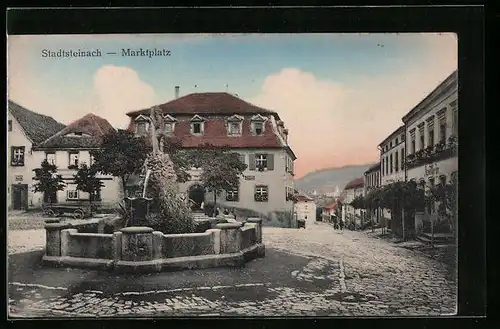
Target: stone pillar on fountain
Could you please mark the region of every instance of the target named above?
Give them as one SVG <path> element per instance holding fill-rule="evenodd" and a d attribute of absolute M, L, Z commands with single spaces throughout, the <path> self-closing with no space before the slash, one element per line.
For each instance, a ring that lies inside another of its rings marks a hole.
<path fill-rule="evenodd" d="M 128 208 L 131 212 L 131 218 L 128 226 L 133 226 L 140 225 L 144 223 L 149 212 L 149 208 L 151 203 L 153 199 L 145 197 L 125 197 L 124 200 Z"/>

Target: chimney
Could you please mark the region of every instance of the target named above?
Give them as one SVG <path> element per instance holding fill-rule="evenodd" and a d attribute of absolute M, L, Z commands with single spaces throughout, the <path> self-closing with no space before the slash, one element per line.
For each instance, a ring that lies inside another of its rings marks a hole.
<path fill-rule="evenodd" d="M 179 91 L 180 87 L 179 86 L 175 86 L 175 99 L 179 98 Z"/>
<path fill-rule="evenodd" d="M 289 133 L 288 129 L 285 128 L 283 131 L 284 136 L 286 144 L 287 142 L 288 144 L 288 133 Z"/>

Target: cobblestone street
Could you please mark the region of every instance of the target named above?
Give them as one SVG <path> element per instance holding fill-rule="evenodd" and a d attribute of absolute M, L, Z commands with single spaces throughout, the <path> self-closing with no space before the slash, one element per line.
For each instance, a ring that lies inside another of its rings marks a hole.
<path fill-rule="evenodd" d="M 371 237 L 362 232 L 336 231 L 326 224 L 309 224 L 306 229 L 286 229 L 265 227 L 263 241 L 266 245 L 266 258 L 253 260 L 240 270 L 224 268 L 142 275 L 120 275 L 99 271 L 39 267 L 39 261 L 43 253 L 44 230 L 9 231 L 9 297 L 10 315 L 19 317 L 56 316 L 188 316 L 192 315 L 215 316 L 273 316 L 308 315 L 331 316 L 427 315 L 452 314 L 456 312 L 456 284 L 450 270 L 444 265 L 416 252 L 397 247 L 389 242 Z M 21 238 L 22 234 L 29 236 L 29 240 Z"/>

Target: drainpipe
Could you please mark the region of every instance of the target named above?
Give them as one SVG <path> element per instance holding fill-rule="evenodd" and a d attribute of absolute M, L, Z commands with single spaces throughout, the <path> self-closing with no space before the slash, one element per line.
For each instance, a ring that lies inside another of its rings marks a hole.
<path fill-rule="evenodd" d="M 385 232 L 385 227 L 386 223 L 385 222 L 385 217 L 383 221 L 382 220 L 381 212 L 383 216 L 383 214 L 379 206 L 377 209 L 377 215 L 379 223 L 381 223 L 382 233 L 383 235 Z M 379 161 L 380 165 L 379 170 L 379 181 L 378 183 L 379 187 L 382 187 L 382 173 L 383 165 L 381 156 L 379 156 Z M 377 147 L 380 153 L 383 152 L 379 144 Z"/>
<path fill-rule="evenodd" d="M 404 140 L 404 145 L 405 149 L 404 156 L 404 181 L 406 184 L 407 180 L 407 168 L 406 163 L 407 143 L 407 125 L 408 124 L 404 123 L 404 131 L 405 135 Z M 405 230 L 405 203 L 403 203 L 402 220 L 402 225 L 403 241 L 406 241 Z"/>

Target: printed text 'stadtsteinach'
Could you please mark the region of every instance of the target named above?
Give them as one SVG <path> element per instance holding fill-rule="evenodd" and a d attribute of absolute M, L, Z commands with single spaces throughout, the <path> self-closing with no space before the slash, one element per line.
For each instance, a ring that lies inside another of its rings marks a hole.
<path fill-rule="evenodd" d="M 101 49 L 85 50 L 80 49 L 76 50 L 68 50 L 60 49 L 56 51 L 47 49 L 43 49 L 41 52 L 41 56 L 45 58 L 70 58 L 93 57 L 101 57 L 104 55 L 110 55 L 108 56 L 118 55 L 124 57 L 146 57 L 150 58 L 155 57 L 167 57 L 171 55 L 171 51 L 166 49 L 161 49 L 155 48 L 149 49 L 139 48 L 135 49 L 131 48 L 122 48 L 119 52 L 115 51 L 103 52 Z"/>

